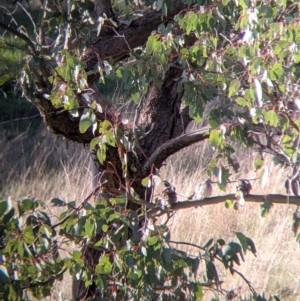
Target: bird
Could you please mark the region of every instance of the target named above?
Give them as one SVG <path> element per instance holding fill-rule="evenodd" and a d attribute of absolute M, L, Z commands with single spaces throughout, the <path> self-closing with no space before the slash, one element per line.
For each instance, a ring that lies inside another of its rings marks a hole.
<path fill-rule="evenodd" d="M 248 196 L 250 193 L 250 191 L 252 188 L 250 181 L 246 179 L 239 179 L 237 187 L 236 186 L 237 191 L 241 191 L 244 195 L 244 196 Z"/>
<path fill-rule="evenodd" d="M 167 207 L 171 207 L 172 209 L 172 205 L 176 203 L 177 201 L 177 197 L 176 188 L 169 183 L 170 182 L 164 181 L 164 184 L 166 188 L 163 192 L 163 199 L 164 203 Z"/>
<path fill-rule="evenodd" d="M 211 196 L 212 192 L 212 190 L 211 179 L 209 178 L 204 182 L 197 185 L 195 189 L 195 195 L 196 199 L 198 199 L 202 200 Z"/>

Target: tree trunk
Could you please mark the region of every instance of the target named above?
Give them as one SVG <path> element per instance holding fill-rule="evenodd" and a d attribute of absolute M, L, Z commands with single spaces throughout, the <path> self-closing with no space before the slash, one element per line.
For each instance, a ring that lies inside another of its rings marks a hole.
<path fill-rule="evenodd" d="M 100 164 L 96 156 L 96 150 L 93 154 L 96 168 L 99 174 L 98 185 L 113 196 L 128 194 L 128 183 L 145 202 L 151 202 L 152 194 L 152 188 L 147 188 L 142 185 L 143 178 L 154 173 L 154 169 L 159 169 L 167 157 L 182 148 L 201 140 L 205 135 L 194 137 L 191 141 L 188 135 L 183 142 L 179 139 L 192 119 L 189 116 L 187 107 L 182 107 L 181 101 L 183 94 L 177 92 L 178 81 L 174 81 L 183 74 L 180 68 L 172 67 L 166 72 L 161 88 L 151 84 L 141 103 L 139 110 L 139 115 L 135 122 L 134 127 L 142 127 L 146 135 L 141 136 L 135 135 L 136 142 L 134 152 L 127 152 L 121 147 L 108 146 L 105 163 Z M 161 12 L 153 10 L 145 11 L 142 17 L 132 21 L 127 25 L 119 24 L 118 28 L 113 28 L 113 24 L 108 20 L 104 22 L 105 27 L 95 41 L 89 45 L 80 59 L 87 65 L 86 70 L 89 74 L 88 79 L 88 89 L 80 93 L 74 90 L 74 95 L 80 106 L 78 117 L 71 116 L 62 106 L 58 108 L 53 105 L 49 97 L 54 88 L 49 79 L 53 72 L 52 62 L 45 61 L 26 36 L 0 23 L 0 27 L 12 32 L 28 43 L 33 58 L 29 68 L 35 80 L 34 84 L 35 92 L 30 94 L 30 90 L 24 83 L 22 87 L 27 96 L 39 110 L 48 128 L 56 134 L 62 135 L 68 140 L 75 141 L 84 145 L 89 144 L 95 136 L 91 128 L 82 134 L 79 129 L 80 118 L 84 108 L 88 108 L 87 101 L 95 100 L 102 105 L 103 112 L 95 112 L 97 120 L 101 121 L 108 120 L 124 134 L 128 136 L 128 129 L 122 123 L 120 117 L 111 105 L 103 100 L 95 84 L 99 77 L 99 73 L 93 72 L 95 65 L 100 63 L 104 60 L 108 60 L 112 63 L 119 61 L 127 57 L 132 49 L 145 43 L 153 30 L 156 30 L 159 24 L 171 21 L 175 15 L 187 6 L 178 1 L 174 1 L 173 10 L 168 13 L 168 17 L 162 17 Z M 95 14 L 100 17 L 114 18 L 110 0 L 102 1 L 95 0 Z M 97 288 L 93 285 L 85 290 L 84 285 L 79 285 L 74 300 L 81 300 L 97 294 Z M 89 267 L 97 264 L 101 253 L 88 246 L 84 253 L 86 263 Z M 128 156 L 127 173 L 125 178 L 122 162 L 124 153 Z M 127 209 L 136 210 L 141 207 L 128 199 Z M 62 77 L 62 84 L 69 85 Z M 174 147 L 174 143 L 181 147 Z"/>

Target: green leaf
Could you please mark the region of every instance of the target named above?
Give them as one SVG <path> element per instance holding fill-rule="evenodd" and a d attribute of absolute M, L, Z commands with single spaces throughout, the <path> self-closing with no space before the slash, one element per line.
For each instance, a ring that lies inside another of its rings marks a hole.
<path fill-rule="evenodd" d="M 231 200 L 226 200 L 225 203 L 225 208 L 233 208 L 233 201 Z"/>
<path fill-rule="evenodd" d="M 23 258 L 24 254 L 24 249 L 22 241 L 18 241 L 17 243 L 17 247 L 18 253 L 21 258 Z"/>
<path fill-rule="evenodd" d="M 112 270 L 112 266 L 109 260 L 109 256 L 107 255 L 105 255 L 101 257 L 97 266 L 96 267 L 96 273 L 101 274 L 110 274 Z"/>
<path fill-rule="evenodd" d="M 105 121 L 101 122 L 99 130 L 99 133 L 104 134 L 108 133 L 106 132 L 111 132 L 112 128 L 112 124 L 107 120 L 103 120 Z"/>
<path fill-rule="evenodd" d="M 79 129 L 80 133 L 85 133 L 91 126 L 96 120 L 96 117 L 94 113 L 89 110 L 85 108 L 81 116 L 79 124 Z"/>
<path fill-rule="evenodd" d="M 0 265 L 0 283 L 5 283 L 9 282 L 9 277 L 8 272 L 5 266 L 4 265 Z"/>
<path fill-rule="evenodd" d="M 169 246 L 164 246 L 163 249 L 163 254 L 162 254 L 164 259 L 167 264 L 171 264 L 172 262 L 171 250 Z"/>
<path fill-rule="evenodd" d="M 97 157 L 100 163 L 103 164 L 105 162 L 106 158 L 106 145 L 104 144 L 100 144 L 100 147 L 97 152 Z"/>
<path fill-rule="evenodd" d="M 239 105 L 243 107 L 248 107 L 249 109 L 252 105 L 251 101 L 250 103 L 249 100 L 243 97 L 239 97 L 235 99 L 235 102 Z"/>
<path fill-rule="evenodd" d="M 3 217 L 3 223 L 6 224 L 14 217 L 15 213 L 15 209 L 13 208 L 11 208 Z"/>
<path fill-rule="evenodd" d="M 210 144 L 215 147 L 220 147 L 222 145 L 223 141 L 222 137 L 220 133 L 217 129 L 214 129 L 210 131 L 209 140 Z"/>
<path fill-rule="evenodd" d="M 201 301 L 204 295 L 203 288 L 204 287 L 200 284 L 196 283 L 194 291 L 194 295 L 196 299 L 196 301 Z"/>
<path fill-rule="evenodd" d="M 238 79 L 234 79 L 234 80 L 230 82 L 229 88 L 228 97 L 231 97 L 237 93 L 240 87 L 240 80 Z"/>
<path fill-rule="evenodd" d="M 107 289 L 107 284 L 105 280 L 107 279 L 104 277 L 95 277 L 95 283 L 97 287 L 98 288 L 99 288 L 104 291 L 105 290 Z"/>
<path fill-rule="evenodd" d="M 292 230 L 296 236 L 298 234 L 300 226 L 300 218 L 298 210 L 296 210 L 293 214 L 293 219 Z"/>
<path fill-rule="evenodd" d="M 53 198 L 50 203 L 52 203 L 53 207 L 54 206 L 62 207 L 67 205 L 67 204 L 66 202 L 61 200 L 57 198 Z"/>
<path fill-rule="evenodd" d="M 44 234 L 45 234 L 45 236 L 49 239 L 51 239 L 52 235 L 52 230 L 50 226 L 46 224 L 43 224 L 40 228 L 40 232 Z"/>
<path fill-rule="evenodd" d="M 80 263 L 81 262 L 82 252 L 80 251 L 73 251 L 72 258 L 73 256 L 73 260 L 77 263 Z"/>
<path fill-rule="evenodd" d="M 209 262 L 206 262 L 206 275 L 209 281 L 217 281 L 218 276 L 215 264 L 211 261 L 207 261 Z"/>
<path fill-rule="evenodd" d="M 26 212 L 32 210 L 33 210 L 38 207 L 38 202 L 34 199 L 30 199 L 26 198 L 24 199 L 20 199 L 19 202 L 20 210 L 21 208 L 22 212 Z"/>
<path fill-rule="evenodd" d="M 33 232 L 33 230 L 31 226 L 29 226 L 25 228 L 23 232 L 23 236 L 24 240 L 27 244 L 31 244 L 35 240 L 35 236 Z"/>
<path fill-rule="evenodd" d="M 261 13 L 264 14 L 265 17 L 268 18 L 272 18 L 273 14 L 273 12 L 272 7 L 265 5 L 263 5 L 260 9 Z"/>
<path fill-rule="evenodd" d="M 203 246 L 203 248 L 207 248 L 213 243 L 214 239 L 212 238 L 210 239 L 209 239 L 207 243 Z"/>
<path fill-rule="evenodd" d="M 33 266 L 29 266 L 27 269 L 27 273 L 33 275 L 35 275 L 37 273 L 37 269 Z"/>
<path fill-rule="evenodd" d="M 16 291 L 15 290 L 14 286 L 12 285 L 13 284 L 9 285 L 9 295 L 8 297 L 10 301 L 15 301 L 19 300 L 17 298 L 18 296 Z"/>
<path fill-rule="evenodd" d="M 148 183 L 151 183 L 151 181 L 149 177 L 144 177 L 146 178 L 142 179 L 142 184 L 145 188 L 146 187 L 150 184 Z"/>
<path fill-rule="evenodd" d="M 105 225 L 102 225 L 102 231 L 106 233 L 108 230 L 109 226 L 107 224 L 103 224 Z"/>
<path fill-rule="evenodd" d="M 241 244 L 242 247 L 244 252 L 246 252 L 248 245 L 248 239 L 244 234 L 240 232 L 236 232 L 236 235 Z"/>
<path fill-rule="evenodd" d="M 264 160 L 260 159 L 256 160 L 254 163 L 255 171 L 256 171 L 262 167 L 264 163 Z"/>
<path fill-rule="evenodd" d="M 159 240 L 157 236 L 153 236 L 149 238 L 147 242 L 149 246 L 151 246 L 156 245 Z"/>
<path fill-rule="evenodd" d="M 256 257 L 256 248 L 254 243 L 252 239 L 248 237 L 247 238 L 248 248 L 250 248 L 250 250 Z"/>
<path fill-rule="evenodd" d="M 279 119 L 275 111 L 273 110 L 268 111 L 264 116 L 265 116 L 265 122 L 272 126 L 276 127 L 279 121 Z"/>
<path fill-rule="evenodd" d="M 7 202 L 6 201 L 2 201 L 1 203 L 0 201 L 0 219 L 6 211 L 7 209 Z"/>
<path fill-rule="evenodd" d="M 148 39 L 146 46 L 146 54 L 149 55 L 154 51 L 156 43 L 157 43 L 157 38 L 155 36 L 151 35 Z"/>
<path fill-rule="evenodd" d="M 140 94 L 137 90 L 137 92 L 131 94 L 132 100 L 135 101 L 133 102 L 137 104 L 139 100 L 140 96 Z"/>
<path fill-rule="evenodd" d="M 271 209 L 273 205 L 273 203 L 267 199 L 260 205 L 260 212 L 262 217 L 266 217 L 269 213 L 269 212 Z"/>
<path fill-rule="evenodd" d="M 90 238 L 92 237 L 94 233 L 95 227 L 94 221 L 90 218 L 86 220 L 85 227 L 85 234 Z"/>
<path fill-rule="evenodd" d="M 92 139 L 90 143 L 90 150 L 94 150 L 97 144 L 98 145 L 101 141 L 100 137 L 96 137 Z"/>

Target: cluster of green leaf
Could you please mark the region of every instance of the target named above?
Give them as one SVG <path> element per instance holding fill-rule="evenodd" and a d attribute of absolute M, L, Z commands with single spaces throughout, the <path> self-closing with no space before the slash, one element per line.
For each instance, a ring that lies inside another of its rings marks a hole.
<path fill-rule="evenodd" d="M 62 275 L 65 270 L 64 263 L 60 258 L 58 254 L 56 236 L 56 231 L 51 226 L 51 222 L 49 216 L 43 209 L 39 207 L 42 203 L 35 199 L 31 199 L 23 198 L 18 201 L 15 208 L 11 200 L 0 202 L 0 244 L 1 248 L 0 255 L 0 276 L 1 288 L 0 295 L 2 300 L 22 300 L 24 291 L 29 288 L 37 298 L 50 294 L 53 282 L 57 279 L 62 279 Z"/>
<path fill-rule="evenodd" d="M 67 209 L 61 214 L 57 223 L 52 222 L 43 202 L 35 199 L 23 198 L 17 201 L 14 208 L 11 200 L 0 202 L 0 290 L 1 300 L 24 300 L 26 291 L 31 291 L 36 298 L 41 298 L 49 295 L 54 281 L 62 279 L 64 273 L 68 271 L 77 279 L 82 280 L 86 288 L 95 283 L 98 288 L 98 300 L 114 299 L 121 296 L 126 299 L 137 300 L 170 300 L 180 300 L 190 298 L 194 300 L 202 300 L 204 287 L 214 287 L 221 295 L 228 293 L 221 289 L 219 276 L 215 262 L 221 262 L 232 274 L 239 273 L 234 266 L 240 264 L 240 259 L 244 260 L 244 255 L 248 249 L 255 255 L 256 251 L 253 241 L 241 233 L 237 233 L 238 242 L 232 241 L 226 244 L 222 239 L 217 240 L 211 239 L 202 247 L 196 246 L 199 250 L 199 256 L 192 256 L 171 246 L 169 229 L 164 225 L 152 226 L 148 223 L 141 227 L 144 220 L 144 214 L 139 215 L 134 211 L 125 209 L 125 197 L 105 199 L 100 196 L 100 203 L 94 206 L 85 201 L 78 206 L 73 202 L 68 203 L 57 199 L 52 199 L 52 205 Z M 62 258 L 60 252 L 67 249 L 70 242 L 78 244 L 78 249 L 70 253 L 68 257 Z M 204 260 L 206 273 L 202 276 L 204 281 L 199 281 L 198 269 L 201 259 Z M 257 295 L 249 282 L 248 284 L 252 293 Z"/>
<path fill-rule="evenodd" d="M 189 106 L 190 115 L 197 121 L 202 120 L 206 103 L 217 97 L 217 103 L 209 113 L 210 139 L 211 145 L 219 150 L 220 154 L 219 158 L 226 158 L 228 162 L 226 170 L 233 168 L 236 173 L 238 165 L 230 159 L 235 150 L 232 146 L 232 140 L 246 146 L 253 145 L 253 138 L 245 134 L 250 126 L 261 125 L 277 129 L 283 134 L 280 147 L 285 157 L 289 158 L 289 163 L 298 160 L 297 140 L 300 123 L 289 113 L 289 103 L 297 101 L 300 93 L 298 81 L 300 56 L 298 47 L 300 34 L 297 18 L 297 7 L 296 2 L 275 1 L 271 3 L 264 1 L 254 4 L 247 1 L 225 1 L 204 3 L 199 1 L 188 10 L 184 10 L 173 18 L 174 20 L 166 25 L 162 24 L 148 39 L 146 45 L 132 50 L 130 58 L 115 64 L 105 61 L 95 64 L 95 70 L 100 73 L 100 81 L 104 83 L 106 78 L 123 83 L 123 89 L 130 90 L 132 100 L 137 104 L 152 82 L 160 88 L 166 72 L 171 68 L 179 68 L 182 72 L 181 76 L 173 80 L 178 82 L 177 92 L 183 94 L 183 103 Z M 50 97 L 56 107 L 63 107 L 76 117 L 80 108 L 73 92 L 80 93 L 88 88 L 84 65 L 64 49 L 61 53 L 63 58 L 61 66 L 56 67 L 52 80 L 54 87 Z M 80 123 L 80 131 L 84 134 L 92 125 L 94 134 L 99 126 L 97 115 L 103 109 L 93 99 L 89 99 L 88 108 L 84 109 Z M 97 145 L 99 162 L 105 161 L 106 144 L 115 146 L 104 141 L 106 134 L 102 133 L 102 137 L 93 147 Z M 169 1 L 158 1 L 158 9 L 171 10 L 173 4 Z M 226 176 L 221 184 L 223 190 L 226 185 Z M 255 168 L 262 165 L 260 161 Z"/>
<path fill-rule="evenodd" d="M 123 80 L 124 87 L 130 89 L 133 101 L 137 102 L 146 90 L 149 84 L 153 82 L 160 88 L 166 71 L 171 67 L 182 69 L 182 75 L 175 79 L 178 83 L 178 92 L 184 92 L 183 101 L 189 107 L 191 116 L 197 121 L 202 119 L 206 102 L 218 95 L 218 104 L 210 113 L 210 123 L 211 129 L 210 142 L 226 157 L 230 157 L 234 149 L 230 151 L 228 147 L 229 140 L 240 141 L 245 147 L 254 141 L 243 133 L 247 124 L 262 124 L 282 130 L 284 135 L 281 146 L 285 155 L 295 161 L 298 153 L 296 141 L 299 134 L 299 121 L 289 114 L 288 104 L 298 101 L 300 93 L 299 85 L 300 57 L 299 46 L 300 34 L 296 1 L 262 1 L 255 3 L 247 1 L 225 1 L 199 3 L 187 11 L 183 11 L 174 18 L 174 22 L 166 26 L 162 24 L 149 38 L 144 48 L 134 49 L 130 60 L 113 67 L 117 76 Z M 170 10 L 173 6 L 167 1 L 159 1 L 160 8 L 166 5 Z"/>

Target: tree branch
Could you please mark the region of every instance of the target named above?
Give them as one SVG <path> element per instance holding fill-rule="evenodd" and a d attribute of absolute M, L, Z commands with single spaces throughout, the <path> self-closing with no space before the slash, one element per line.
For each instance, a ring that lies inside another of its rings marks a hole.
<path fill-rule="evenodd" d="M 274 204 L 294 205 L 299 206 L 300 204 L 300 196 L 292 196 L 277 194 L 270 194 L 268 195 L 249 195 L 245 197 L 246 203 L 262 203 L 267 200 Z M 227 200 L 232 200 L 232 201 L 236 200 L 236 194 L 228 194 L 226 195 L 211 197 L 203 200 L 185 201 L 181 201 L 176 203 L 172 206 L 172 210 L 174 211 L 178 210 L 191 208 L 196 207 L 201 207 L 211 205 L 215 205 L 220 203 L 224 203 Z M 164 211 L 160 208 L 156 207 L 158 208 L 152 209 L 147 211 L 147 218 L 151 218 L 160 216 L 166 213 L 166 211 Z"/>
<path fill-rule="evenodd" d="M 245 197 L 246 203 L 262 203 L 267 200 L 274 204 L 285 204 L 300 205 L 300 196 L 291 196 L 279 194 L 257 195 L 252 195 L 252 194 Z M 172 209 L 175 210 L 185 209 L 200 206 L 214 205 L 216 204 L 225 202 L 227 200 L 236 200 L 236 194 L 228 194 L 226 195 L 211 197 L 203 200 L 187 201 L 178 202 L 173 205 Z"/>
<path fill-rule="evenodd" d="M 27 43 L 27 44 L 33 53 L 34 54 L 36 54 L 36 50 L 34 45 L 30 39 L 25 35 L 10 27 L 0 22 L 0 28 L 1 28 L 8 31 L 9 32 L 15 35 Z"/>
<path fill-rule="evenodd" d="M 146 176 L 149 172 L 152 165 L 155 165 L 158 169 L 166 159 L 170 156 L 181 150 L 186 147 L 206 139 L 209 137 L 208 131 L 210 127 L 205 127 L 190 133 L 185 134 L 171 140 L 170 140 L 163 144 L 158 148 L 156 150 L 145 163 L 142 169 L 142 176 Z"/>
<path fill-rule="evenodd" d="M 97 37 L 95 41 L 89 46 L 83 55 L 82 60 L 87 63 L 88 70 L 93 70 L 96 63 L 98 63 L 99 59 L 104 60 L 108 60 L 113 63 L 127 57 L 132 49 L 137 47 L 145 43 L 153 30 L 156 30 L 161 23 L 166 23 L 172 20 L 174 16 L 188 6 L 181 3 L 181 1 L 173 1 L 173 10 L 169 12 L 167 17 L 163 17 L 160 11 L 151 10 L 144 12 L 143 16 L 132 21 L 129 26 L 123 27 L 122 26 L 113 34 L 105 35 Z M 96 80 L 99 74 L 90 75 L 89 82 Z"/>

